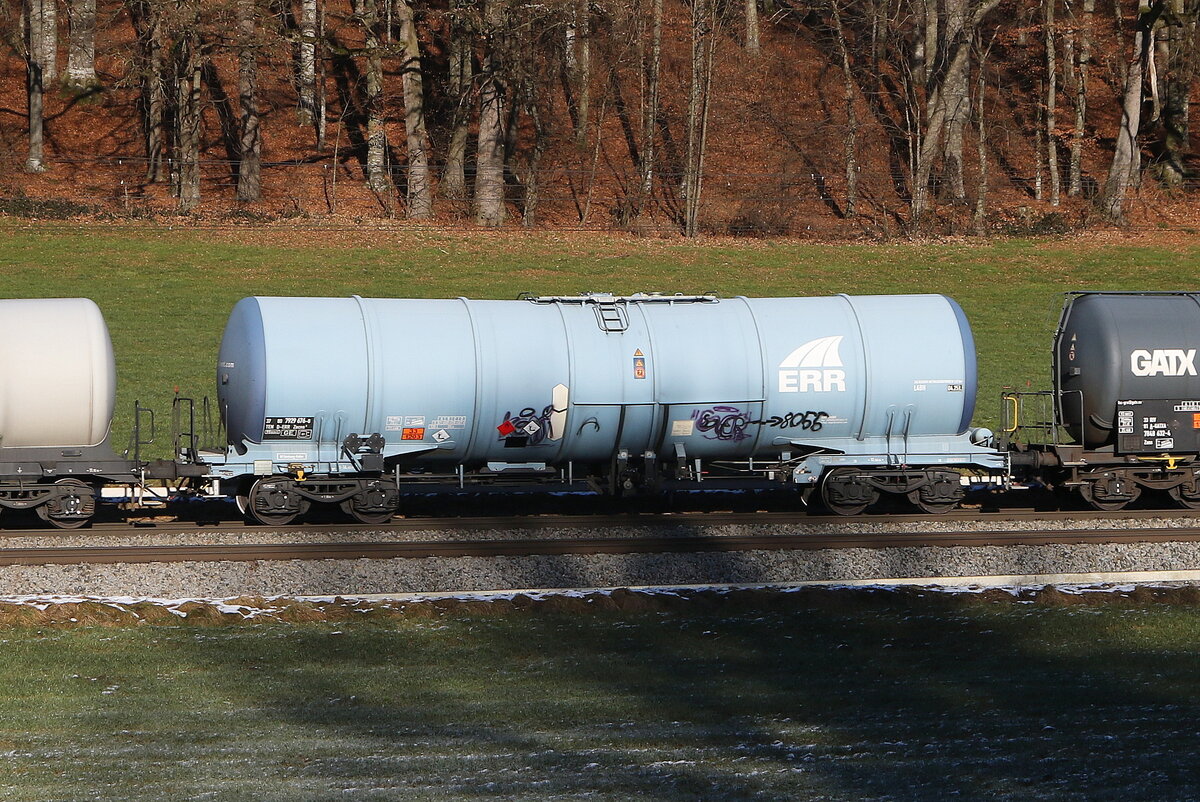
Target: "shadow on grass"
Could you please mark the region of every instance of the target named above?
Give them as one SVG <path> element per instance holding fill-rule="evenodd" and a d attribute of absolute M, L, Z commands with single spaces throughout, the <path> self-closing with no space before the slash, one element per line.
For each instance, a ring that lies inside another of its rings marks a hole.
<path fill-rule="evenodd" d="M 284 725 L 300 736 L 276 749 L 288 753 L 293 781 L 329 790 L 383 786 L 404 797 L 729 799 L 1190 798 L 1200 795 L 1198 700 L 1200 689 L 1200 625 L 1191 608 L 1115 600 L 1102 606 L 1001 602 L 913 591 L 803 591 L 791 593 L 686 594 L 668 602 L 619 591 L 616 598 L 506 605 L 501 615 L 483 603 L 463 607 L 424 605 L 423 615 L 388 625 L 356 624 L 334 632 L 304 626 L 267 642 L 242 632 L 217 648 L 179 638 L 170 658 L 226 680 L 217 692 L 259 711 L 252 729 Z"/>

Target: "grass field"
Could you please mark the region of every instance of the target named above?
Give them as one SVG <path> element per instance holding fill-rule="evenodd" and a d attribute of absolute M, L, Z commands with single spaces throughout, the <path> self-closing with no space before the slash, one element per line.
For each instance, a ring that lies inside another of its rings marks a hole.
<path fill-rule="evenodd" d="M 1126 600 L 1065 606 L 1059 593 L 1019 603 L 912 593 L 839 592 L 696 599 L 632 609 L 574 612 L 535 606 L 501 614 L 443 611 L 349 623 L 0 629 L 0 798 L 8 800 L 161 799 L 266 800 L 388 799 L 925 800 L 954 799 L 1034 800 L 1194 799 L 1200 795 L 1200 623 L 1194 594 L 1174 604 Z"/>
<path fill-rule="evenodd" d="M 632 610 L 429 614 L 350 622 L 233 626 L 15 626 L 0 631 L 0 798 L 8 800 L 145 799 L 649 799 L 1103 800 L 1200 798 L 1200 618 L 1194 598 L 1175 605 L 1144 601 L 1087 606 L 959 600 L 903 594 L 834 594 Z M 0 297 L 91 296 L 108 316 L 121 376 L 116 445 L 127 436 L 133 398 L 166 412 L 173 387 L 196 397 L 211 393 L 217 344 L 230 306 L 245 294 L 514 297 L 518 293 L 651 290 L 758 295 L 943 292 L 958 298 L 974 323 L 982 370 L 979 423 L 994 422 L 1000 386 L 1046 382 L 1048 342 L 1063 291 L 1073 289 L 1194 289 L 1200 245 L 1110 245 L 1060 240 L 920 245 L 832 246 L 768 243 L 690 243 L 599 236 L 390 234 L 312 234 L 303 242 L 288 232 L 109 231 L 91 227 L 55 233 L 0 227 Z M 318 321 L 297 321 L 297 336 L 326 337 Z"/>
<path fill-rule="evenodd" d="M 1007 240 L 985 243 L 870 245 L 824 245 L 730 241 L 692 243 L 605 235 L 388 233 L 341 231 L 321 233 L 250 231 L 107 230 L 101 227 L 48 231 L 0 227 L 0 297 L 90 296 L 100 304 L 112 331 L 120 376 L 115 446 L 124 447 L 135 397 L 165 414 L 174 388 L 196 397 L 213 394 L 216 351 L 227 314 L 238 298 L 253 294 L 511 298 L 524 291 L 540 294 L 654 291 L 758 296 L 941 292 L 957 298 L 973 323 L 980 359 L 980 392 L 976 420 L 983 425 L 996 425 L 1001 386 L 1044 385 L 1048 380 L 1048 347 L 1063 292 L 1072 289 L 1197 289 L 1200 244 L 1099 244 L 1086 240 Z M 326 337 L 318 321 L 297 321 L 297 337 Z"/>

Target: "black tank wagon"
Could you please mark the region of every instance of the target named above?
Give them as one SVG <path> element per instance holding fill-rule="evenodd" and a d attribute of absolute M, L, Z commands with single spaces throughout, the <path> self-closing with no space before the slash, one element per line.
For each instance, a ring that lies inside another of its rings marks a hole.
<path fill-rule="evenodd" d="M 1200 292 L 1072 292 L 1066 296 L 1052 351 L 1052 391 L 1004 394 L 1003 446 L 1011 450 L 1014 473 L 1055 487 L 1078 490 L 1091 505 L 1102 510 L 1117 510 L 1136 500 L 1146 490 L 1165 491 L 1183 507 L 1200 510 L 1200 376 L 1196 365 L 1200 346 Z"/>

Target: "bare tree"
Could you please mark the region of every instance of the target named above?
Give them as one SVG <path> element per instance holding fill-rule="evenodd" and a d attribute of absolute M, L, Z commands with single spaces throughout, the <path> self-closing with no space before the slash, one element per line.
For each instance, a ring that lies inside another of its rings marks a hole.
<path fill-rule="evenodd" d="M 366 70 L 367 154 L 366 184 L 383 206 L 385 211 L 390 217 L 394 212 L 394 189 L 387 167 L 387 137 L 384 122 L 384 98 L 381 25 L 378 0 L 356 0 L 356 15 L 365 32 Z"/>
<path fill-rule="evenodd" d="M 697 236 L 699 208 L 702 189 L 713 59 L 716 8 L 713 0 L 695 0 L 692 4 L 692 42 L 691 79 L 689 88 L 687 122 L 687 153 L 682 186 L 684 209 L 683 232 L 687 237 Z"/>
<path fill-rule="evenodd" d="M 174 52 L 176 167 L 172 174 L 180 212 L 193 212 L 199 205 L 201 194 L 201 180 L 200 161 L 202 58 L 199 25 L 199 0 L 186 0 L 178 6 L 177 33 Z"/>
<path fill-rule="evenodd" d="M 976 96 L 974 105 L 977 127 L 978 186 L 976 196 L 973 225 L 977 234 L 983 234 L 985 230 L 987 197 L 989 182 L 989 173 L 987 131 L 985 114 L 986 74 L 987 59 L 995 40 L 994 36 L 985 49 L 982 45 L 981 37 L 977 36 L 975 42 L 977 71 L 976 80 Z"/>
<path fill-rule="evenodd" d="M 405 109 L 405 121 L 408 167 L 407 196 L 407 216 L 416 219 L 423 219 L 432 216 L 432 191 L 429 168 L 429 145 L 425 122 L 424 93 L 421 60 L 413 9 L 408 0 L 396 0 L 396 18 L 399 23 L 401 44 L 403 49 L 402 84 Z"/>
<path fill-rule="evenodd" d="M 944 0 L 946 13 L 933 74 L 935 81 L 941 81 L 933 91 L 944 110 L 944 130 L 943 155 L 947 193 L 954 201 L 963 201 L 966 197 L 963 149 L 965 127 L 970 115 L 969 71 L 970 58 L 950 59 L 951 50 L 956 46 L 969 55 L 969 43 L 974 37 L 974 29 L 965 30 L 969 0 Z M 927 105 L 927 114 L 932 109 Z"/>
<path fill-rule="evenodd" d="M 316 61 L 317 39 L 317 0 L 301 0 L 300 6 L 299 39 L 297 46 L 297 71 L 298 101 L 297 116 L 300 125 L 313 125 L 317 114 L 316 103 Z"/>
<path fill-rule="evenodd" d="M 447 148 L 444 170 L 440 190 L 444 196 L 452 198 L 466 197 L 465 163 L 468 139 L 470 131 L 470 101 L 473 95 L 472 86 L 474 38 L 473 27 L 468 21 L 467 0 L 454 0 L 450 12 L 448 57 L 449 67 L 447 94 L 453 106 L 451 134 Z"/>
<path fill-rule="evenodd" d="M 753 57 L 761 53 L 758 7 L 758 0 L 744 0 L 745 36 L 745 42 L 744 46 L 747 54 Z"/>
<path fill-rule="evenodd" d="M 45 39 L 43 29 L 47 24 L 46 5 L 53 6 L 53 0 L 25 0 L 23 11 L 25 30 L 24 52 L 26 64 L 28 123 L 28 149 L 25 170 L 31 174 L 45 171 L 44 156 L 44 86 L 46 67 Z"/>
<path fill-rule="evenodd" d="M 1196 0 L 1169 0 L 1164 5 L 1164 16 L 1156 40 L 1158 52 L 1156 63 L 1162 74 L 1162 95 L 1159 117 L 1159 150 L 1158 171 L 1160 179 L 1168 186 L 1177 187 L 1183 184 L 1185 174 L 1184 157 L 1188 151 L 1190 91 L 1196 75 L 1196 28 L 1199 8 Z"/>
<path fill-rule="evenodd" d="M 68 63 L 65 83 L 68 90 L 75 92 L 87 91 L 99 84 L 95 68 L 95 39 L 96 11 L 95 0 L 68 0 L 67 6 L 69 29 Z"/>
<path fill-rule="evenodd" d="M 40 0 L 41 20 L 40 43 L 41 62 L 43 70 L 43 81 L 47 83 L 57 83 L 58 74 L 57 67 L 57 48 L 58 40 L 56 0 Z"/>
<path fill-rule="evenodd" d="M 1150 51 L 1151 32 L 1156 21 L 1163 11 L 1164 0 L 1155 0 L 1148 5 L 1139 7 L 1134 22 L 1134 33 L 1130 56 L 1125 66 L 1121 121 L 1117 134 L 1113 158 L 1106 182 L 1101 205 L 1102 212 L 1108 219 L 1116 221 L 1123 219 L 1124 203 L 1127 192 L 1140 170 L 1140 154 L 1137 139 L 1139 133 L 1144 79 Z"/>
<path fill-rule="evenodd" d="M 505 79 L 503 57 L 508 13 L 507 0 L 485 0 L 484 26 L 485 52 L 480 97 L 480 108 L 474 193 L 474 219 L 478 225 L 498 227 L 504 222 L 504 173 L 505 129 L 508 88 Z"/>
<path fill-rule="evenodd" d="M 1064 61 L 1068 66 L 1069 85 L 1074 107 L 1074 123 L 1071 137 L 1068 179 L 1068 196 L 1078 196 L 1082 190 L 1082 154 L 1086 128 L 1089 70 L 1092 57 L 1092 27 L 1096 0 L 1083 0 L 1083 20 L 1077 17 L 1074 8 L 1076 0 L 1064 0 L 1071 22 L 1064 44 Z M 1078 29 L 1078 49 L 1076 50 L 1076 29 Z"/>
<path fill-rule="evenodd" d="M 261 143 L 260 116 L 258 106 L 258 65 L 257 50 L 259 45 L 255 0 L 237 0 L 238 31 L 239 45 L 238 55 L 239 69 L 238 89 L 240 114 L 240 139 L 237 188 L 237 200 L 244 202 L 254 202 L 261 198 Z"/>
<path fill-rule="evenodd" d="M 166 137 L 164 117 L 167 101 L 164 77 L 164 29 L 163 10 L 155 0 L 132 0 L 129 4 L 130 18 L 136 34 L 136 52 L 137 77 L 140 87 L 139 107 L 143 130 L 146 165 L 145 179 L 149 184 L 165 180 Z"/>
<path fill-rule="evenodd" d="M 918 223 L 929 206 L 929 187 L 938 154 L 944 154 L 943 140 L 953 116 L 959 115 L 966 104 L 966 97 L 962 90 L 966 85 L 966 77 L 969 64 L 970 44 L 977 28 L 988 14 L 999 4 L 999 0 L 977 0 L 962 17 L 962 25 L 955 25 L 955 36 L 945 38 L 944 44 L 939 45 L 938 51 L 927 87 L 925 103 L 924 125 L 916 144 L 911 206 L 913 221 Z M 961 156 L 961 131 L 955 148 Z M 961 171 L 961 159 L 949 169 Z M 944 91 L 947 81 L 952 85 Z M 965 3 L 969 0 L 952 0 Z"/>
<path fill-rule="evenodd" d="M 636 217 L 641 218 L 646 210 L 646 206 L 654 191 L 656 163 L 656 146 L 659 108 L 660 74 L 662 54 L 663 0 L 651 0 L 651 19 L 650 48 L 643 69 L 646 81 L 643 102 L 642 137 L 639 190 L 637 202 Z"/>
<path fill-rule="evenodd" d="M 854 216 L 857 212 L 859 166 L 857 158 L 857 142 L 858 120 L 855 108 L 855 83 L 839 4 L 840 0 L 830 0 L 837 56 L 842 73 L 843 85 L 843 96 L 847 121 L 844 139 L 844 156 L 847 191 L 844 210 L 846 216 Z"/>
<path fill-rule="evenodd" d="M 1045 102 L 1046 107 L 1045 118 L 1047 168 L 1050 184 L 1050 202 L 1052 206 L 1059 206 L 1061 183 L 1058 162 L 1058 143 L 1056 127 L 1057 60 L 1055 42 L 1055 8 L 1056 0 L 1042 0 L 1044 37 L 1047 75 Z"/>
<path fill-rule="evenodd" d="M 590 112 L 591 82 L 591 43 L 592 37 L 590 0 L 575 0 L 574 11 L 574 25 L 567 28 L 571 33 L 571 46 L 567 49 L 575 101 L 575 128 L 576 142 L 579 147 L 585 147 L 587 142 Z"/>

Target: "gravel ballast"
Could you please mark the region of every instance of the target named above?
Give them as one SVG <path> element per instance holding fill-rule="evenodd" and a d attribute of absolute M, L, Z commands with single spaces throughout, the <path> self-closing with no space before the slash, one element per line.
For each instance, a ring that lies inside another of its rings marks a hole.
<path fill-rule="evenodd" d="M 863 548 L 620 555 L 615 554 L 289 561 L 227 561 L 126 564 L 18 565 L 0 567 L 0 596 L 47 595 L 191 597 L 359 595 L 531 589 L 632 587 L 666 585 L 784 585 L 811 582 L 861 582 L 903 580 L 961 579 L 963 584 L 987 583 L 989 576 L 1010 585 L 1014 577 L 1043 582 L 1051 576 L 1145 574 L 1147 578 L 1185 578 L 1188 571 L 1200 571 L 1200 543 L 1159 542 L 1076 545 Z M 208 531 L 172 535 L 138 534 L 135 538 L 77 535 L 9 538 L 7 547 L 311 542 L 310 534 Z M 659 528 L 559 530 L 358 532 L 345 537 L 354 540 L 457 540 L 613 537 L 666 532 Z M 687 527 L 686 534 L 718 537 L 739 534 L 792 534 L 806 531 L 804 524 L 770 529 L 758 526 Z M 989 523 L 986 529 L 1103 529 L 1106 521 L 1074 521 Z M 914 527 L 880 524 L 823 526 L 821 531 L 911 531 Z M 1149 529 L 1191 524 L 1193 519 L 1167 518 L 1138 522 Z M 945 528 L 962 529 L 958 522 Z"/>

